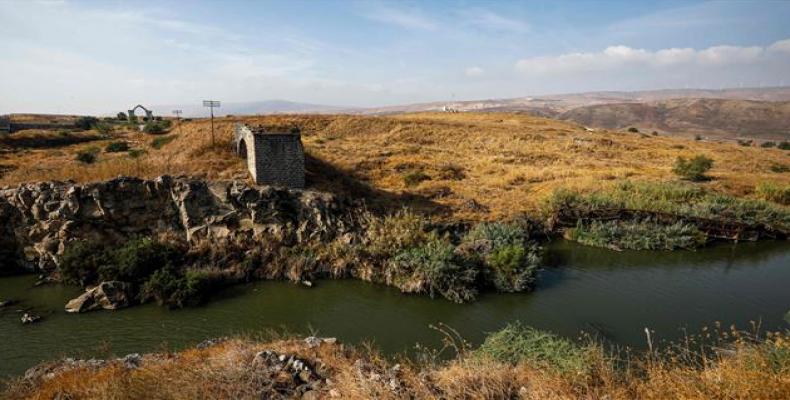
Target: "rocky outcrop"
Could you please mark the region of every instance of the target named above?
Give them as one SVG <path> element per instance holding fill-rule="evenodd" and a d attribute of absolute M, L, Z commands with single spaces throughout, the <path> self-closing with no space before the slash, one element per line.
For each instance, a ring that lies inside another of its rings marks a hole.
<path fill-rule="evenodd" d="M 71 313 L 78 313 L 102 309 L 111 310 L 127 307 L 131 304 L 131 285 L 127 283 L 118 281 L 110 281 L 108 282 L 103 282 L 92 288 L 87 289 L 85 293 L 67 303 L 64 310 Z"/>
<path fill-rule="evenodd" d="M 175 235 L 191 245 L 203 241 L 255 241 L 273 237 L 286 244 L 295 244 L 315 240 L 328 240 L 355 231 L 360 205 L 340 200 L 331 194 L 305 190 L 293 190 L 270 187 L 251 187 L 239 181 L 208 181 L 179 177 L 163 176 L 152 180 L 122 177 L 104 182 L 81 184 L 66 182 L 33 183 L 0 189 L 0 274 L 12 272 L 18 268 L 50 272 L 57 269 L 58 258 L 68 242 L 83 239 L 121 242 L 131 237 L 162 234 Z"/>

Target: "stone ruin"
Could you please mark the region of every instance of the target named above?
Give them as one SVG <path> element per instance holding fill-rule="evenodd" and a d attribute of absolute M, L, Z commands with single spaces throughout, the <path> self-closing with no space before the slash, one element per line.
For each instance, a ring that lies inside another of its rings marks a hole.
<path fill-rule="evenodd" d="M 234 149 L 238 155 L 246 159 L 249 171 L 255 183 L 259 185 L 269 185 L 300 189 L 305 187 L 305 169 L 304 152 L 299 128 L 293 127 L 271 126 L 263 126 L 249 127 L 245 124 L 237 123 L 234 129 Z"/>
<path fill-rule="evenodd" d="M 139 104 L 138 105 L 128 111 L 128 116 L 127 114 L 128 121 L 133 122 L 134 122 L 136 116 L 135 115 L 135 111 L 139 108 L 143 110 L 146 114 L 146 116 L 144 117 L 146 121 L 153 121 L 154 119 L 153 112 L 150 110 Z"/>

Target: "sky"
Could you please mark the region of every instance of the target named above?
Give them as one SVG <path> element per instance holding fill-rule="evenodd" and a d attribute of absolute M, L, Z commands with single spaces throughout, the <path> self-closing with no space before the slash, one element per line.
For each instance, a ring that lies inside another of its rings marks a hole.
<path fill-rule="evenodd" d="M 779 86 L 790 86 L 790 1 L 612 1 L 374 1 L 291 0 L 287 1 L 68 1 L 0 0 L 0 112 L 113 113 L 138 104 L 199 104 L 202 99 L 241 102 L 277 99 L 335 106 L 372 107 L 420 102 L 503 98 L 590 91 Z"/>

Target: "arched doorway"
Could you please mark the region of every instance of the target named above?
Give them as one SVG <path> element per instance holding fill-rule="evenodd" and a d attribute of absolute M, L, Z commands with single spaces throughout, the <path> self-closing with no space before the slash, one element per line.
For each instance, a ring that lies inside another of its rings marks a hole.
<path fill-rule="evenodd" d="M 237 146 L 237 154 L 241 157 L 245 159 L 247 159 L 248 155 L 247 150 L 247 146 L 244 139 L 240 139 L 239 142 Z"/>

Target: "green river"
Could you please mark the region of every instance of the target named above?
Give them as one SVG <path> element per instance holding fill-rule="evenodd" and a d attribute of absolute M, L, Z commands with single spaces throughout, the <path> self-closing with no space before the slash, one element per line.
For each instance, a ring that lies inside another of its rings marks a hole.
<path fill-rule="evenodd" d="M 14 298 L 21 303 L 0 311 L 0 377 L 18 374 L 40 361 L 63 356 L 86 357 L 181 348 L 212 337 L 260 333 L 272 329 L 337 337 L 348 343 L 372 342 L 388 354 L 410 351 L 416 343 L 437 347 L 441 337 L 428 326 L 442 322 L 456 329 L 472 343 L 479 343 L 487 333 L 515 321 L 575 338 L 582 330 L 618 345 L 640 348 L 645 344 L 644 327 L 650 327 L 659 339 L 676 339 L 719 321 L 726 327 L 732 324 L 747 330 L 751 321 L 759 321 L 763 330 L 787 329 L 784 315 L 790 308 L 790 242 L 724 244 L 694 252 L 616 252 L 559 241 L 548 246 L 547 258 L 535 292 L 514 294 L 485 293 L 474 303 L 458 305 L 445 300 L 399 293 L 396 289 L 352 280 L 319 282 L 311 289 L 284 282 L 260 282 L 234 287 L 214 296 L 206 306 L 181 310 L 168 310 L 151 304 L 113 312 L 105 311 L 74 315 L 64 313 L 63 304 L 80 293 L 78 288 L 55 285 L 32 287 L 34 276 L 0 277 L 0 299 Z M 22 326 L 18 309 L 29 307 L 44 317 L 40 323 Z"/>

